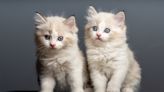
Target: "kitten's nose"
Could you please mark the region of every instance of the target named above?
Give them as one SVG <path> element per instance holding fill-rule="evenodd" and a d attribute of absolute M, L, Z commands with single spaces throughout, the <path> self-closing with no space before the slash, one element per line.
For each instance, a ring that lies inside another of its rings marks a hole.
<path fill-rule="evenodd" d="M 55 44 L 51 43 L 50 44 L 51 48 L 55 48 Z"/>
<path fill-rule="evenodd" d="M 101 35 L 100 33 L 96 33 L 96 34 L 99 38 Z"/>

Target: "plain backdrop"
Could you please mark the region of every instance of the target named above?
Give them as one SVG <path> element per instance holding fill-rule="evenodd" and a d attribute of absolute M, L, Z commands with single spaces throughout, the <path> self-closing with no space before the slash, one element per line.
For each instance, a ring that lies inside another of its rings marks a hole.
<path fill-rule="evenodd" d="M 107 0 L 94 0 L 90 1 L 80 0 L 51 0 L 53 1 L 45 0 L 9 0 L 1 0 L 0 3 L 0 92 L 3 92 L 17 90 L 38 90 L 37 75 L 36 77 L 35 63 L 36 57 L 35 57 L 34 28 L 34 21 L 33 16 L 34 18 L 35 11 L 40 11 L 45 14 L 52 15 L 62 15 L 66 17 L 73 14 L 76 18 L 77 24 L 79 28 L 79 35 L 80 43 L 79 41 L 80 48 L 84 51 L 85 47 L 83 42 L 84 36 L 83 38 L 83 33 L 84 26 L 86 22 L 85 18 L 87 9 L 89 5 L 93 5 L 99 10 L 108 11 L 125 10 L 126 14 L 126 20 L 128 28 L 127 32 L 128 38 L 128 42 L 131 48 L 134 52 L 142 68 L 142 79 L 141 88 L 140 92 L 164 92 L 164 73 L 163 69 L 164 65 L 164 1 L 162 0 L 111 0 L 113 1 Z"/>

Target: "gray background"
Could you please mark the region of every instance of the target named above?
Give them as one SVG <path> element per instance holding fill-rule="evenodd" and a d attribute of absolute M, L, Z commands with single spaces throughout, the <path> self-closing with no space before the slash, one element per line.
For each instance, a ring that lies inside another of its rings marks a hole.
<path fill-rule="evenodd" d="M 125 9 L 127 18 L 129 44 L 135 53 L 136 57 L 140 64 L 142 68 L 142 77 L 141 92 L 164 92 L 164 73 L 163 69 L 164 61 L 164 55 L 163 57 L 164 51 L 164 1 L 160 0 L 144 0 L 146 1 L 140 0 L 124 0 L 120 1 L 116 0 L 111 1 L 107 0 L 95 0 L 91 1 L 77 0 L 55 0 L 51 1 L 45 0 L 36 1 L 32 0 L 10 0 L 12 1 L 6 0 L 1 0 L 0 3 L 0 92 L 10 91 L 15 90 L 38 90 L 37 77 L 36 78 L 35 61 L 36 60 L 35 53 L 35 47 L 33 34 L 34 32 L 34 22 L 33 18 L 34 14 L 34 11 L 42 11 L 48 14 L 61 15 L 65 15 L 66 17 L 70 15 L 75 14 L 77 18 L 77 23 L 80 30 L 79 33 L 80 42 L 80 46 L 84 51 L 83 36 L 83 30 L 85 22 L 86 22 L 84 17 L 86 14 L 86 10 L 89 5 L 93 5 L 97 8 L 101 10 L 108 11 L 112 10 Z"/>

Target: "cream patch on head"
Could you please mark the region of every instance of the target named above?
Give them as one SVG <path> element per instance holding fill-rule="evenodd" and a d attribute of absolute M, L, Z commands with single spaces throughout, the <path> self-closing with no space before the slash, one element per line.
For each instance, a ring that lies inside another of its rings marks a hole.
<path fill-rule="evenodd" d="M 36 29 L 36 41 L 38 42 L 36 42 L 38 46 L 40 46 L 50 49 L 60 49 L 71 45 L 77 42 L 77 35 L 76 33 L 78 30 L 75 24 L 75 18 L 71 16 L 70 18 L 66 19 L 62 17 L 56 16 L 54 16 L 44 17 L 38 14 L 36 14 L 35 18 L 37 26 L 36 24 L 37 31 Z M 40 22 L 43 20 L 44 19 L 44 22 Z M 42 17 L 44 18 L 40 18 L 41 17 Z"/>

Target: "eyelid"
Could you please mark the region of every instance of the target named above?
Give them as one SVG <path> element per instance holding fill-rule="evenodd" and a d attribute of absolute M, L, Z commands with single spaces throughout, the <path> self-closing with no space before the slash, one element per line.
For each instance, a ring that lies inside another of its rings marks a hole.
<path fill-rule="evenodd" d="M 92 26 L 92 30 L 95 31 L 99 30 L 98 29 L 98 26 Z"/>
<path fill-rule="evenodd" d="M 58 36 L 57 40 L 58 39 L 60 41 L 61 41 L 65 38 L 62 36 Z M 59 39 L 62 38 L 61 40 Z"/>
<path fill-rule="evenodd" d="M 44 35 L 44 36 L 46 40 L 50 40 L 51 39 L 51 35 Z"/>
<path fill-rule="evenodd" d="M 105 27 L 104 32 L 109 33 L 111 31 L 110 28 L 106 28 Z"/>

